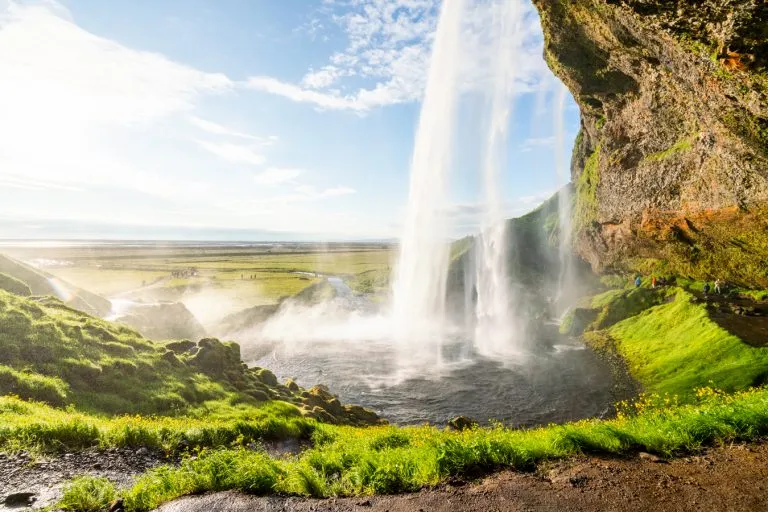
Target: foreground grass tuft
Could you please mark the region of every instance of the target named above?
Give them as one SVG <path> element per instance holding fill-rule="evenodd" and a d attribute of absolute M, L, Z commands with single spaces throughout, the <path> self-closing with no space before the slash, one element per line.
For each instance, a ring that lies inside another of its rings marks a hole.
<path fill-rule="evenodd" d="M 59 509 L 67 511 L 78 512 L 97 512 L 108 510 L 110 505 L 117 497 L 117 491 L 114 486 L 108 479 L 86 476 L 77 478 L 72 481 L 65 487 L 62 498 L 57 505 Z"/>

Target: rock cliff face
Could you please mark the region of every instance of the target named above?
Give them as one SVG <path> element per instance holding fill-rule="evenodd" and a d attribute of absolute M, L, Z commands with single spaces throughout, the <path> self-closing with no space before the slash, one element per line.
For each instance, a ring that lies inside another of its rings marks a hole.
<path fill-rule="evenodd" d="M 582 111 L 581 131 L 573 151 L 572 176 L 577 192 L 574 212 L 576 249 L 597 270 L 616 269 L 679 274 L 701 279 L 723 278 L 740 284 L 768 287 L 768 2 L 757 0 L 533 0 L 540 13 L 545 36 L 545 59 L 573 94 Z"/>

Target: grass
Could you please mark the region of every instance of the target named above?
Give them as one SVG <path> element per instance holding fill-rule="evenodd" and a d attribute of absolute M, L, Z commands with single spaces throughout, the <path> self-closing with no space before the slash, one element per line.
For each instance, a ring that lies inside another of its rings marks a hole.
<path fill-rule="evenodd" d="M 26 398 L 44 401 L 57 405 L 68 402 L 93 412 L 114 413 L 154 413 L 173 414 L 209 400 L 226 400 L 234 397 L 232 389 L 201 374 L 197 370 L 167 356 L 165 347 L 147 340 L 129 328 L 103 321 L 72 309 L 52 298 L 31 300 L 0 291 L 0 385 L 0 393 L 14 393 Z"/>
<path fill-rule="evenodd" d="M 259 407 L 242 404 L 238 407 L 217 407 L 217 403 L 209 404 L 211 408 L 199 408 L 179 417 L 139 416 L 135 415 L 107 417 L 80 412 L 71 407 L 64 409 L 52 407 L 42 403 L 29 402 L 13 396 L 1 396 L 0 401 L 0 452 L 27 450 L 37 453 L 67 452 L 94 447 L 144 447 L 170 454 L 206 448 L 229 448 L 245 446 L 267 440 L 309 439 L 320 424 L 302 415 L 297 407 L 280 401 L 268 402 Z"/>
<path fill-rule="evenodd" d="M 127 511 L 146 511 L 184 495 L 232 489 L 258 495 L 278 493 L 321 497 L 404 492 L 438 484 L 452 478 L 467 478 L 502 468 L 530 471 L 539 462 L 585 453 L 623 454 L 641 450 L 665 456 L 694 451 L 705 445 L 753 439 L 768 433 L 768 390 L 758 389 L 727 395 L 705 387 L 695 394 L 695 403 L 680 406 L 664 396 L 649 396 L 609 421 L 588 420 L 527 430 L 516 430 L 500 427 L 453 432 L 425 426 L 406 428 L 384 427 L 361 428 L 324 426 L 313 433 L 314 446 L 295 457 L 272 458 L 263 452 L 243 449 L 206 450 L 176 466 L 160 466 L 141 476 L 132 487 L 121 491 Z"/>
<path fill-rule="evenodd" d="M 80 512 L 98 512 L 109 509 L 110 505 L 117 497 L 117 492 L 114 486 L 108 479 L 86 476 L 77 478 L 70 482 L 64 489 L 62 498 L 58 503 L 58 508 L 65 511 Z"/>
<path fill-rule="evenodd" d="M 340 275 L 350 277 L 368 273 L 385 273 L 392 263 L 395 254 L 390 249 L 352 250 L 338 252 L 266 253 L 242 255 L 235 252 L 230 255 L 211 255 L 197 249 L 185 249 L 159 258 L 150 251 L 144 258 L 126 251 L 85 258 L 81 255 L 71 260 L 71 266 L 49 269 L 57 276 L 84 288 L 108 296 L 131 291 L 137 296 L 153 300 L 183 301 L 191 303 L 193 311 L 208 328 L 226 315 L 255 306 L 277 304 L 284 298 L 294 296 L 311 285 L 318 283 L 320 279 L 296 273 L 301 272 Z M 199 311 L 193 307 L 197 302 L 208 303 L 208 298 L 227 307 L 220 315 L 203 308 Z M 172 279 L 171 271 L 196 268 L 198 276 Z"/>
<path fill-rule="evenodd" d="M 751 347 L 721 328 L 709 318 L 705 304 L 693 302 L 693 295 L 678 289 L 672 302 L 656 306 L 612 326 L 608 332 L 614 339 L 621 355 L 627 360 L 632 374 L 648 391 L 678 395 L 683 399 L 690 399 L 695 388 L 713 384 L 719 388 L 731 392 L 763 383 L 768 373 L 768 349 Z"/>

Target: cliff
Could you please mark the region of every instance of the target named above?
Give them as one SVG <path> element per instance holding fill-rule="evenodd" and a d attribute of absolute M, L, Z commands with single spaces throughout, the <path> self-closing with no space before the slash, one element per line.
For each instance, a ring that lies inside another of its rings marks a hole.
<path fill-rule="evenodd" d="M 624 270 L 678 274 L 700 279 L 722 278 L 746 286 L 768 286 L 768 31 L 768 3 L 761 0 L 533 0 L 540 12 L 545 38 L 545 59 L 573 94 L 581 110 L 581 130 L 573 152 L 572 177 L 576 190 L 574 216 L 576 249 L 597 271 Z"/>

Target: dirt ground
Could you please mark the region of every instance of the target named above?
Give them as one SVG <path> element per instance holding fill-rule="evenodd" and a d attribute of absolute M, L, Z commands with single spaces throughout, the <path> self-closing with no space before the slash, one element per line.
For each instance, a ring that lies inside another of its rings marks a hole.
<path fill-rule="evenodd" d="M 624 459 L 584 457 L 542 466 L 534 475 L 504 471 L 471 484 L 442 486 L 438 488 L 405 495 L 321 500 L 278 497 L 252 497 L 234 493 L 222 493 L 187 498 L 165 505 L 160 512 L 353 512 L 417 512 L 469 511 L 474 512 L 562 511 L 768 511 L 768 444 L 730 445 L 707 450 L 697 455 L 665 462 L 645 454 Z"/>

